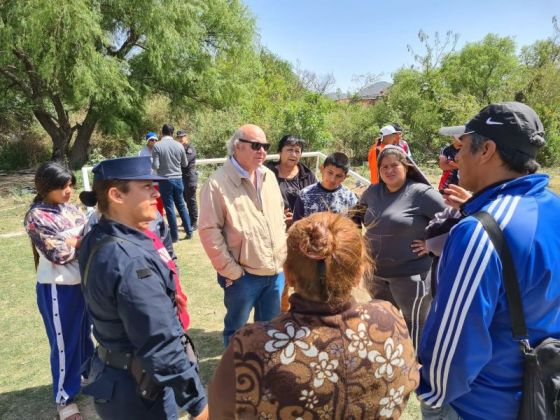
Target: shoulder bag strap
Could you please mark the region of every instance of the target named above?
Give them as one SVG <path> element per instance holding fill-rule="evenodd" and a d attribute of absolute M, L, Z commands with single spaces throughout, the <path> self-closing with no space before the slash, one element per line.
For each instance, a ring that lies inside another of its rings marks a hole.
<path fill-rule="evenodd" d="M 513 335 L 515 339 L 526 339 L 528 336 L 520 293 L 519 289 L 519 285 L 510 251 L 504 238 L 503 233 L 493 216 L 483 210 L 472 215 L 480 221 L 490 238 L 498 254 L 502 264 L 504 286 L 506 294 L 512 326 Z"/>

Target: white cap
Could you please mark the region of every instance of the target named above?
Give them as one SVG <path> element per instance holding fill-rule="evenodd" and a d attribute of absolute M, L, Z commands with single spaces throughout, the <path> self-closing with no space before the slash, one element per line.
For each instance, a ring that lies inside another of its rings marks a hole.
<path fill-rule="evenodd" d="M 388 125 L 381 128 L 380 131 L 381 138 L 383 138 L 385 136 L 391 135 L 396 133 L 398 132 L 392 125 Z"/>
<path fill-rule="evenodd" d="M 455 126 L 443 127 L 439 129 L 439 134 L 443 136 L 450 136 L 459 138 L 460 137 L 466 134 L 469 134 L 473 132 L 471 131 L 467 131 L 465 126 L 464 125 L 462 126 Z"/>

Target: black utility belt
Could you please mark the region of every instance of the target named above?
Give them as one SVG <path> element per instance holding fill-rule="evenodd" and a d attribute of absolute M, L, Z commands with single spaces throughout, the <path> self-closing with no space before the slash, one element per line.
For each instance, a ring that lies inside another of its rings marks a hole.
<path fill-rule="evenodd" d="M 129 370 L 132 362 L 133 356 L 132 352 L 127 352 L 116 350 L 111 350 L 107 349 L 100 345 L 97 348 L 97 353 L 100 359 L 107 365 L 116 369 Z"/>
<path fill-rule="evenodd" d="M 97 351 L 98 356 L 103 363 L 113 368 L 123 370 L 129 371 L 135 380 L 137 385 L 137 394 L 141 397 L 150 400 L 155 400 L 159 397 L 163 390 L 163 386 L 159 385 L 150 374 L 143 369 L 138 358 L 134 356 L 132 352 L 128 352 L 116 350 L 109 350 L 98 344 Z"/>

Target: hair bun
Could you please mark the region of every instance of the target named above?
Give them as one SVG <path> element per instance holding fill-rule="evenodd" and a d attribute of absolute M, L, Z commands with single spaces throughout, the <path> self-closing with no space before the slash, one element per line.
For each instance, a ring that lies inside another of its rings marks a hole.
<path fill-rule="evenodd" d="M 97 203 L 97 197 L 95 192 L 93 191 L 82 191 L 79 195 L 80 200 L 85 206 L 90 207 L 94 207 Z"/>
<path fill-rule="evenodd" d="M 334 238 L 331 232 L 325 224 L 316 222 L 306 226 L 305 231 L 305 235 L 300 244 L 300 249 L 303 254 L 309 258 L 315 260 L 321 260 L 333 254 L 334 250 Z"/>

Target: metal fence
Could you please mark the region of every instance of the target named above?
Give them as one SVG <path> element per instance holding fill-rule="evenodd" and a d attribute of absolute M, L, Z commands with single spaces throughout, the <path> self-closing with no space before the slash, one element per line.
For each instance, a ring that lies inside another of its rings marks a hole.
<path fill-rule="evenodd" d="M 319 169 L 321 162 L 326 159 L 326 155 L 320 152 L 303 152 L 301 157 L 308 158 L 315 158 L 315 171 L 316 173 Z M 83 189 L 87 191 L 91 190 L 90 174 L 92 170 L 92 166 L 83 166 L 82 171 Z M 357 186 L 368 186 L 371 181 L 351 169 L 348 174 L 350 177 L 354 178 Z M 196 165 L 199 166 L 215 164 L 223 164 L 228 158 L 226 157 L 220 158 L 198 159 L 196 161 Z M 267 155 L 266 160 L 279 160 L 279 154 L 270 154 L 272 155 Z"/>

